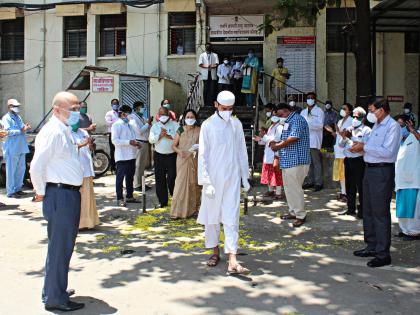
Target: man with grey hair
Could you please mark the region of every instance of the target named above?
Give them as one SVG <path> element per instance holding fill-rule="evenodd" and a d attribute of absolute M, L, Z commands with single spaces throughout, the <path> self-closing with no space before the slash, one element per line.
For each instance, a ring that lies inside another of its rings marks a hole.
<path fill-rule="evenodd" d="M 80 117 L 78 100 L 76 96 L 67 92 L 60 92 L 53 98 L 53 116 L 37 135 L 35 142 L 35 152 L 30 169 L 31 179 L 36 194 L 33 201 L 43 202 L 43 214 L 48 223 L 48 251 L 45 269 L 45 278 L 42 299 L 45 305 L 45 309 L 49 311 L 73 311 L 84 307 L 84 303 L 77 303 L 68 299 L 70 294 L 67 290 L 69 266 L 74 247 L 79 225 L 81 200 L 79 190 L 83 181 L 83 170 L 78 158 L 77 144 L 72 139 L 70 126 L 77 124 Z"/>

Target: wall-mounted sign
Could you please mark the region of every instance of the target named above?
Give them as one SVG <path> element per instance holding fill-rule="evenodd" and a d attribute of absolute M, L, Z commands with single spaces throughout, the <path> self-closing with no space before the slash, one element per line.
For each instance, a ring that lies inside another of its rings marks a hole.
<path fill-rule="evenodd" d="M 295 88 L 306 93 L 313 91 L 315 91 L 316 80 L 315 79 L 315 64 L 316 38 L 313 36 L 305 36 L 297 37 L 278 37 L 277 44 L 277 57 L 282 57 L 284 60 L 284 66 L 288 69 L 290 76 L 286 83 Z M 287 86 L 287 94 L 298 94 L 299 92 Z"/>
<path fill-rule="evenodd" d="M 114 77 L 93 77 L 92 80 L 92 92 L 113 92 L 114 82 Z"/>
<path fill-rule="evenodd" d="M 219 15 L 217 16 L 210 16 L 209 21 L 210 28 L 209 33 L 210 42 L 225 42 L 248 41 L 264 41 L 264 32 L 258 30 L 259 26 L 264 22 L 264 15 L 243 15 L 239 16 L 233 15 Z"/>
<path fill-rule="evenodd" d="M 404 102 L 404 96 L 387 96 L 387 101 L 390 102 Z"/>

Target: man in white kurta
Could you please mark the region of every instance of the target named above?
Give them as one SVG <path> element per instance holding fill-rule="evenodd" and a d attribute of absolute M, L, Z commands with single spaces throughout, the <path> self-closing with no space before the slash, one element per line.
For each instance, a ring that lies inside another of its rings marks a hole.
<path fill-rule="evenodd" d="M 220 223 L 223 223 L 225 238 L 225 253 L 229 255 L 229 266 L 228 271 L 232 273 L 250 273 L 247 269 L 239 265 L 236 260 L 239 234 L 240 196 L 241 180 L 245 191 L 249 190 L 250 186 L 248 182 L 248 158 L 244 134 L 241 122 L 235 117 L 231 117 L 235 96 L 230 91 L 221 91 L 218 96 L 215 104 L 217 112 L 203 123 L 200 134 L 198 165 L 198 183 L 203 186 L 202 200 L 198 218 L 198 223 L 205 225 L 205 242 L 206 248 L 214 248 L 214 254 L 208 262 L 208 266 L 216 266 L 219 260 L 219 251 L 218 247 L 220 232 Z"/>

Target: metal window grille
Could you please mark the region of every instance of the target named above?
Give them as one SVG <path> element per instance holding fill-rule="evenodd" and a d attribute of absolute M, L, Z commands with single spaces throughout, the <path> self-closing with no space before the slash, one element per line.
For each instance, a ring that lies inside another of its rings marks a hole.
<path fill-rule="evenodd" d="M 180 55 L 187 54 L 196 54 L 196 12 L 187 12 L 185 13 L 169 13 L 169 54 L 176 54 Z"/>
<path fill-rule="evenodd" d="M 344 52 L 345 38 L 342 33 L 343 27 L 355 21 L 356 17 L 356 12 L 354 8 L 327 8 L 327 52 Z M 355 45 L 354 38 L 350 33 L 347 37 L 347 47 L 348 51 L 354 51 Z"/>
<path fill-rule="evenodd" d="M 74 17 L 64 17 L 64 57 L 82 57 L 86 56 L 87 42 L 86 43 L 87 35 L 87 16 L 76 16 Z"/>
<path fill-rule="evenodd" d="M 101 16 L 100 23 L 100 56 L 109 56 L 126 55 L 126 14 L 117 14 L 115 15 L 105 15 Z"/>
<path fill-rule="evenodd" d="M 24 18 L 18 18 L 14 20 L 8 20 L 0 22 L 1 54 L 1 60 L 24 60 Z"/>

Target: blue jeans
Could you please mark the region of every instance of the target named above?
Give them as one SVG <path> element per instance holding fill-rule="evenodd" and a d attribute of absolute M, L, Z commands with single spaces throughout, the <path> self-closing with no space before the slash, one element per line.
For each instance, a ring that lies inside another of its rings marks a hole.
<path fill-rule="evenodd" d="M 7 196 L 9 197 L 22 189 L 26 168 L 26 153 L 14 155 L 8 154 L 5 156 L 6 166 L 6 184 Z"/>

